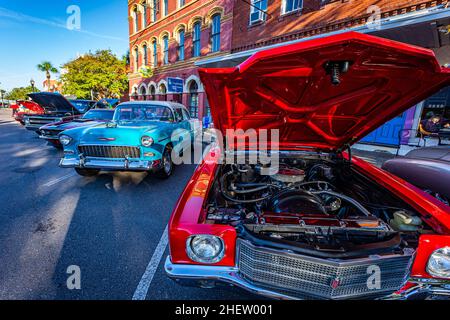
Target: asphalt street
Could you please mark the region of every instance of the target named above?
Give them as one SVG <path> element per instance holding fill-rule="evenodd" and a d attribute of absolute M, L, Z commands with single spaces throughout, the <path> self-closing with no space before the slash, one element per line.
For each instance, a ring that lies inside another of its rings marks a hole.
<path fill-rule="evenodd" d="M 64 169 L 57 167 L 62 153 L 39 139 L 35 133 L 28 131 L 11 118 L 10 110 L 0 110 L 0 299 L 131 299 L 135 296 L 147 299 L 253 299 L 257 297 L 236 288 L 204 289 L 181 287 L 166 277 L 163 268 L 164 261 L 168 254 L 163 235 L 175 203 L 194 170 L 195 165 L 184 165 L 177 167 L 172 177 L 167 180 L 160 180 L 153 176 L 141 173 L 100 173 L 98 177 L 88 178 L 79 176 L 71 169 Z M 81 273 L 80 289 L 69 290 L 66 284 L 69 275 L 67 271 L 70 266 L 79 266 Z"/>

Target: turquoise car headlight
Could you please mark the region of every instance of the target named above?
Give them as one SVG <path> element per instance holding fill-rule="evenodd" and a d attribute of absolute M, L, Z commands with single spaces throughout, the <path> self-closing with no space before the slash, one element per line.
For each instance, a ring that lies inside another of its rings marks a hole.
<path fill-rule="evenodd" d="M 436 250 L 432 253 L 428 261 L 427 268 L 427 272 L 431 275 L 435 277 L 446 278 L 450 278 L 450 247 L 445 247 Z"/>
<path fill-rule="evenodd" d="M 145 147 L 150 147 L 153 143 L 154 142 L 153 138 L 152 138 L 148 136 L 143 136 L 141 139 L 141 144 Z"/>
<path fill-rule="evenodd" d="M 219 237 L 211 235 L 196 235 L 188 238 L 186 242 L 186 248 L 189 258 L 196 262 L 210 264 L 216 263 L 222 260 L 224 256 L 224 245 L 223 240 Z"/>
<path fill-rule="evenodd" d="M 62 145 L 67 146 L 72 140 L 72 138 L 66 135 L 62 135 L 59 137 L 59 141 L 60 141 Z"/>

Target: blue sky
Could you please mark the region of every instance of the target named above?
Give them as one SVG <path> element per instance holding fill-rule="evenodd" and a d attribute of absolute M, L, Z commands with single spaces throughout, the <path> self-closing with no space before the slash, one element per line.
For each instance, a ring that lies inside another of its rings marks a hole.
<path fill-rule="evenodd" d="M 45 79 L 45 75 L 36 69 L 36 65 L 45 60 L 51 61 L 57 67 L 80 54 L 99 49 L 110 49 L 120 57 L 128 51 L 128 33 L 127 0 L 121 0 L 20 0 L 0 0 L 0 88 L 8 90 L 14 87 L 28 85 L 31 78 L 35 79 L 37 88 L 42 89 L 42 83 Z M 80 8 L 81 16 L 81 30 L 72 30 L 66 29 L 67 21 L 70 15 L 66 12 L 70 5 L 76 5 Z"/>

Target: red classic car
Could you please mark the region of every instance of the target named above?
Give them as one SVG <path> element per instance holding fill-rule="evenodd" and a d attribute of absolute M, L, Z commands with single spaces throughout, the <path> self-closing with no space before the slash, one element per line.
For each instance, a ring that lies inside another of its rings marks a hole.
<path fill-rule="evenodd" d="M 425 49 L 357 33 L 347 33 L 275 48 L 256 53 L 238 67 L 222 69 L 201 69 L 200 74 L 208 96 L 215 127 L 225 134 L 228 129 L 279 129 L 279 151 L 273 151 L 279 158 L 278 172 L 271 175 L 262 172 L 268 164 L 233 163 L 217 161 L 222 153 L 232 156 L 240 153 L 246 157 L 262 153 L 247 142 L 245 151 L 212 146 L 184 190 L 173 212 L 169 225 L 170 256 L 166 259 L 165 268 L 167 275 L 181 283 L 209 288 L 221 284 L 233 285 L 264 296 L 283 299 L 402 299 L 435 295 L 450 295 L 450 208 L 418 188 L 391 174 L 351 155 L 349 147 L 379 126 L 450 83 L 450 72 L 439 65 L 432 51 Z"/>
<path fill-rule="evenodd" d="M 18 100 L 15 105 L 12 106 L 14 119 L 20 123 L 20 124 L 25 125 L 24 118 L 25 116 L 34 115 L 40 115 L 44 113 L 44 109 L 38 104 L 32 101 L 20 100 Z"/>

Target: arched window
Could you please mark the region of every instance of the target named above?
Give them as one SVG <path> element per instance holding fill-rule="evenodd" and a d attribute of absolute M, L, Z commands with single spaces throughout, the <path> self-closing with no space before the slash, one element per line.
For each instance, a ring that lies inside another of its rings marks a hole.
<path fill-rule="evenodd" d="M 144 29 L 148 24 L 148 5 L 146 1 L 145 0 L 142 4 L 143 10 L 142 21 L 143 21 L 142 25 Z"/>
<path fill-rule="evenodd" d="M 148 51 L 147 44 L 144 44 L 143 47 L 143 60 L 144 66 L 147 66 L 148 64 Z"/>
<path fill-rule="evenodd" d="M 134 51 L 135 65 L 135 70 L 138 71 L 139 69 L 139 49 L 136 47 Z"/>
<path fill-rule="evenodd" d="M 151 100 L 155 100 L 156 93 L 156 89 L 154 85 L 150 85 L 149 90 L 150 98 Z"/>
<path fill-rule="evenodd" d="M 133 11 L 134 25 L 134 32 L 137 32 L 139 30 L 138 11 L 137 7 L 134 7 Z"/>
<path fill-rule="evenodd" d="M 160 98 L 159 100 L 166 101 L 167 99 L 167 89 L 165 85 L 165 84 L 161 83 L 163 84 L 160 84 L 159 88 Z"/>
<path fill-rule="evenodd" d="M 198 106 L 199 102 L 198 95 L 198 85 L 196 81 L 191 81 L 189 85 L 189 108 L 190 114 L 192 118 L 198 118 Z"/>
<path fill-rule="evenodd" d="M 166 34 L 163 38 L 163 64 L 168 64 L 169 62 L 169 39 L 167 35 Z"/>
<path fill-rule="evenodd" d="M 179 42 L 178 51 L 178 59 L 181 61 L 183 61 L 185 57 L 185 33 L 184 29 L 180 29 L 178 33 Z"/>
<path fill-rule="evenodd" d="M 200 56 L 201 50 L 200 35 L 201 37 L 201 23 L 202 22 L 198 21 L 194 23 L 193 28 L 193 56 L 196 57 Z"/>
<path fill-rule="evenodd" d="M 147 91 L 145 87 L 146 86 L 142 86 L 140 89 L 140 92 L 139 93 L 141 97 L 141 100 L 147 100 Z"/>
<path fill-rule="evenodd" d="M 153 50 L 153 65 L 155 68 L 158 64 L 158 59 L 157 44 L 156 40 L 153 40 L 152 44 Z"/>
<path fill-rule="evenodd" d="M 212 17 L 211 36 L 211 52 L 216 52 L 220 51 L 220 42 L 221 22 L 221 18 L 220 14 L 216 14 Z"/>

